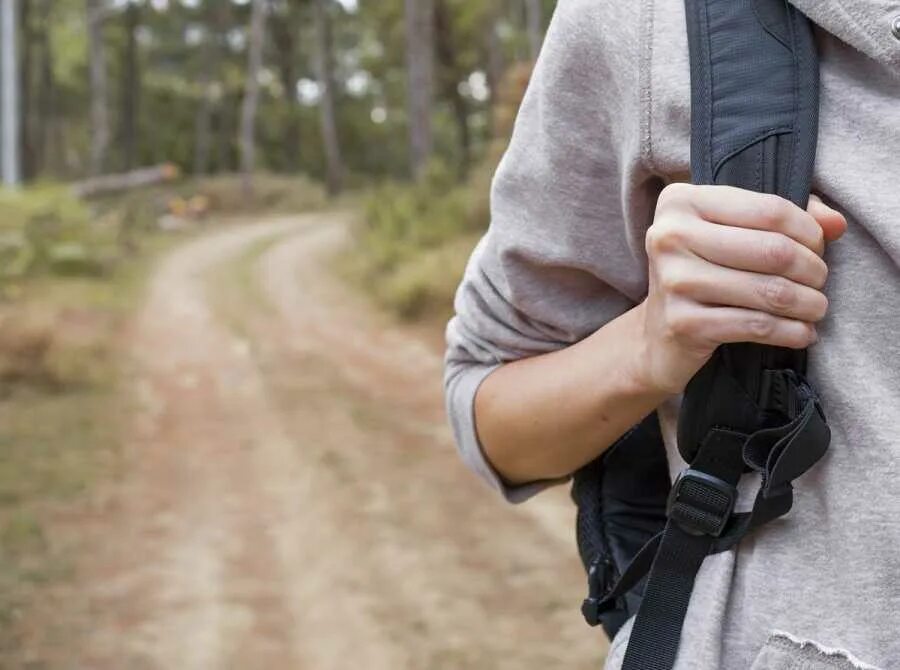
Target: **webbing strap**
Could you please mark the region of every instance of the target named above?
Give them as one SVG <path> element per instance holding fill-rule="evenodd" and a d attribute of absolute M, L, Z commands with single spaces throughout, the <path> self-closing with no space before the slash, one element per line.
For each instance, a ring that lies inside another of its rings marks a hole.
<path fill-rule="evenodd" d="M 706 555 L 731 549 L 749 532 L 791 510 L 793 495 L 790 481 L 782 479 L 783 463 L 790 463 L 789 472 L 797 477 L 818 461 L 822 452 L 822 438 L 828 429 L 815 397 L 809 397 L 804 405 L 797 409 L 797 417 L 780 427 L 763 429 L 749 436 L 723 429 L 712 429 L 691 466 L 674 484 L 669 505 L 669 520 L 664 531 L 653 538 L 636 556 L 615 585 L 597 605 L 600 611 L 630 590 L 650 571 L 642 602 L 633 625 L 622 670 L 671 670 L 677 656 L 684 621 L 697 573 Z M 732 513 L 737 496 L 736 488 L 745 468 L 758 471 L 762 478 L 751 512 Z"/>
<path fill-rule="evenodd" d="M 664 531 L 661 545 L 657 554 L 631 634 L 623 665 L 623 670 L 635 669 L 646 670 L 670 670 L 675 662 L 685 617 L 697 574 L 703 561 L 711 549 L 713 538 L 688 534 L 671 521 Z"/>
<path fill-rule="evenodd" d="M 679 419 L 678 448 L 690 467 L 672 487 L 668 522 L 660 540 L 626 649 L 623 670 L 670 670 L 676 662 L 682 631 L 696 575 L 706 555 L 733 547 L 747 532 L 790 511 L 793 500 L 791 481 L 817 462 L 827 448 L 830 435 L 816 396 L 803 379 L 805 353 L 746 344 L 722 346 L 686 389 Z M 726 184 L 780 195 L 805 208 L 809 196 L 817 137 L 818 67 L 810 23 L 785 0 L 685 0 L 692 78 L 692 180 L 698 184 Z M 751 513 L 733 514 L 737 484 L 745 468 L 760 473 L 762 482 Z"/>

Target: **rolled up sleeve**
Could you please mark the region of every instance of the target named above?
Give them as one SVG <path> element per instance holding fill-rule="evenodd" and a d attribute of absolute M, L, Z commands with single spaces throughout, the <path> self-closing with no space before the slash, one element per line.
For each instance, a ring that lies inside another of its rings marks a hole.
<path fill-rule="evenodd" d="M 455 315 L 446 330 L 445 387 L 447 410 L 459 451 L 467 465 L 511 502 L 521 502 L 553 482 L 537 482 L 515 487 L 507 485 L 491 465 L 478 440 L 474 403 L 478 387 L 496 368 L 509 362 L 561 349 L 579 341 L 642 300 L 648 287 L 644 238 L 662 182 L 648 166 L 640 76 L 639 17 L 632 3 L 597 3 L 592 0 L 560 0 L 520 111 L 511 142 L 494 178 L 491 197 L 491 225 L 471 257 L 454 301 Z"/>

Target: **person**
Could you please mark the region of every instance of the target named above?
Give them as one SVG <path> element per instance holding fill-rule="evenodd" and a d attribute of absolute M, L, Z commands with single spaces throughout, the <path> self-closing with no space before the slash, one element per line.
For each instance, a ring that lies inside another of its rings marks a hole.
<path fill-rule="evenodd" d="M 682 0 L 560 0 L 492 188 L 491 226 L 474 251 L 455 299 L 455 316 L 448 325 L 445 383 L 448 412 L 463 460 L 511 502 L 522 502 L 594 459 L 647 413 L 658 410 L 673 476 L 685 467 L 674 442 L 681 391 L 720 343 L 749 341 L 810 350 L 809 378 L 822 396 L 833 435 L 830 451 L 820 464 L 796 481 L 795 507 L 788 516 L 745 538 L 736 549 L 707 558 L 697 579 L 683 631 L 677 667 L 691 670 L 790 668 L 900 668 L 900 439 L 895 428 L 900 418 L 900 121 L 900 6 L 887 0 L 792 0 L 814 23 L 821 56 L 821 119 L 813 198 L 805 211 L 780 198 L 722 186 L 690 186 L 690 74 Z M 606 667 L 618 668 L 628 640 L 628 624 L 611 644 Z"/>

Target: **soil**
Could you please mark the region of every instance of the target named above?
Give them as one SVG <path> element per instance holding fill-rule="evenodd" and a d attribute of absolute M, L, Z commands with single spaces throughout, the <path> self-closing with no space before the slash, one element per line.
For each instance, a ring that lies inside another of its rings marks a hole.
<path fill-rule="evenodd" d="M 472 669 L 600 668 L 606 645 L 601 633 L 584 625 L 578 610 L 585 586 L 574 545 L 573 510 L 562 487 L 515 508 L 504 503 L 463 467 L 455 452 L 443 412 L 439 339 L 393 321 L 333 275 L 330 260 L 347 240 L 346 216 L 333 213 L 247 223 L 217 230 L 185 243 L 160 261 L 128 334 L 129 365 L 122 392 L 132 399 L 120 478 L 94 501 L 91 512 L 66 523 L 90 545 L 79 560 L 76 583 L 43 602 L 46 629 L 35 623 L 23 667 L 125 669 L 299 668 L 337 670 L 363 666 L 372 670 L 468 668 Z M 62 642 L 47 630 L 64 630 L 67 617 L 78 633 Z"/>

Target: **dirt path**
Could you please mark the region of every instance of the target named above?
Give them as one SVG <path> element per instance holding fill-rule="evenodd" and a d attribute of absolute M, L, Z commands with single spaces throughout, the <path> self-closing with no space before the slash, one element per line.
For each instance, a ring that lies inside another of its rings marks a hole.
<path fill-rule="evenodd" d="M 238 226 L 189 242 L 161 262 L 133 331 L 135 416 L 123 480 L 112 496 L 86 571 L 83 610 L 89 619 L 78 647 L 66 650 L 63 667 L 208 670 L 223 668 L 292 668 L 336 670 L 362 666 L 373 670 L 464 668 L 599 668 L 603 643 L 577 616 L 583 581 L 571 537 L 571 512 L 563 490 L 513 510 L 496 500 L 458 463 L 442 413 L 439 351 L 389 321 L 329 275 L 323 266 L 346 237 L 340 215 L 320 216 Z"/>

